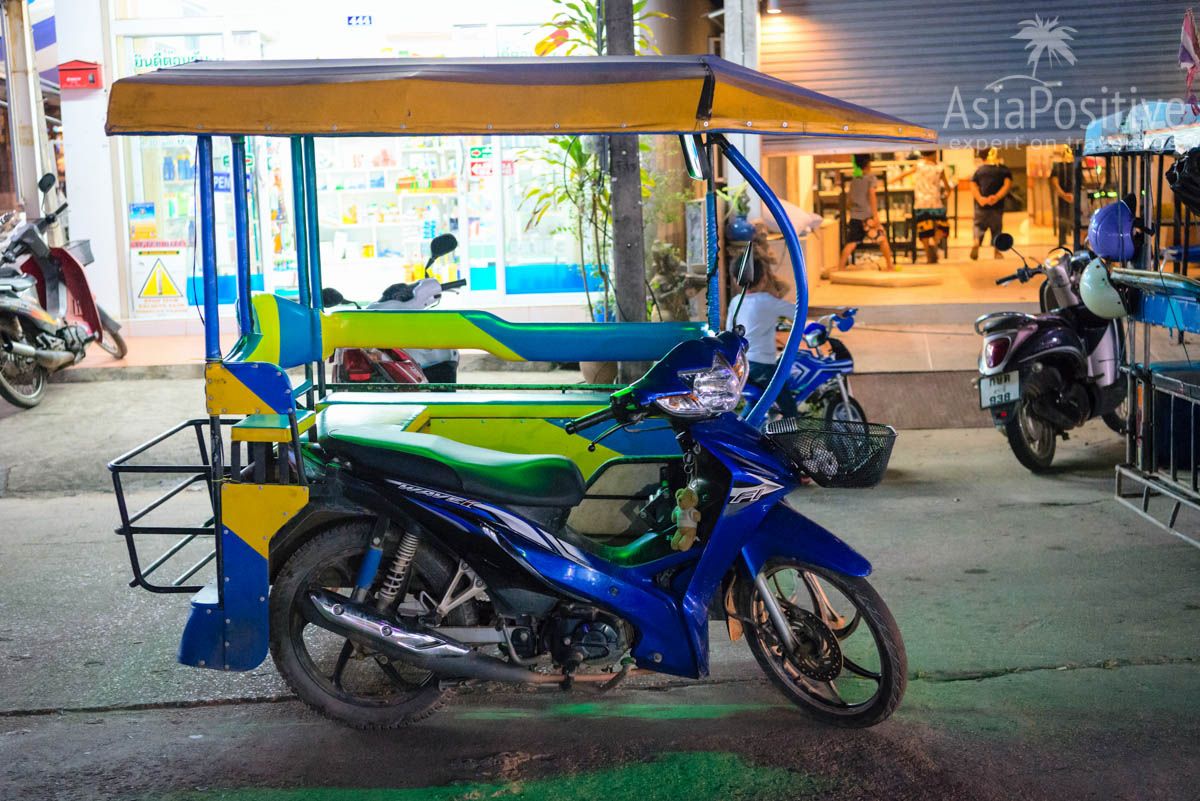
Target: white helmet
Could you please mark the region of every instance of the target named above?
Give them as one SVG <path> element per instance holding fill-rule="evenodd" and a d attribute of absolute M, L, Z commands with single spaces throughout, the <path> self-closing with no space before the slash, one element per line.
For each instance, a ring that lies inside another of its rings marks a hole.
<path fill-rule="evenodd" d="M 1085 306 L 1097 316 L 1109 319 L 1118 319 L 1127 315 L 1123 300 L 1109 278 L 1108 270 L 1099 258 L 1094 258 L 1084 269 L 1080 282 L 1080 295 Z"/>

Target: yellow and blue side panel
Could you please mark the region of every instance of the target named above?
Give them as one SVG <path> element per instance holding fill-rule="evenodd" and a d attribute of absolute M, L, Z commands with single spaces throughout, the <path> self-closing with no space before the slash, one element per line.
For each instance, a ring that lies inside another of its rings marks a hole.
<path fill-rule="evenodd" d="M 321 315 L 321 340 L 325 357 L 338 348 L 396 347 L 401 348 L 466 348 L 483 350 L 508 361 L 571 361 L 658 360 L 677 343 L 702 336 L 708 329 L 703 323 L 675 322 L 607 324 L 603 323 L 519 323 L 507 321 L 483 311 L 338 310 Z"/>
<path fill-rule="evenodd" d="M 188 665 L 238 671 L 250 670 L 261 664 L 268 651 L 269 544 L 274 535 L 308 503 L 308 487 L 296 486 L 225 483 L 221 488 L 222 529 L 220 533 L 223 580 L 221 598 L 216 587 L 207 587 L 193 598 L 191 614 L 180 645 L 179 661 Z"/>
<path fill-rule="evenodd" d="M 205 365 L 206 394 L 206 408 L 209 415 L 239 414 L 244 415 L 273 414 L 289 414 L 294 408 L 291 382 L 286 373 L 275 364 L 264 362 L 216 362 Z"/>
<path fill-rule="evenodd" d="M 240 339 L 226 359 L 227 362 L 268 362 L 286 369 L 321 360 L 320 334 L 322 329 L 316 311 L 273 294 L 261 293 L 253 296 L 251 303 L 254 329 Z"/>

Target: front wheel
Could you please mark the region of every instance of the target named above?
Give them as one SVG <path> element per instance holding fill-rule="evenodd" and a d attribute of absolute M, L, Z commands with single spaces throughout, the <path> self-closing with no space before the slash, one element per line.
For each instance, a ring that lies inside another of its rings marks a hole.
<path fill-rule="evenodd" d="M 115 359 L 122 359 L 128 354 L 128 347 L 122 336 L 116 331 L 105 328 L 102 339 L 98 340 L 96 344 L 104 351 Z"/>
<path fill-rule="evenodd" d="M 789 700 L 822 721 L 848 727 L 868 727 L 886 720 L 901 702 L 906 686 L 907 659 L 899 628 L 883 600 L 865 579 L 837 574 L 815 566 L 788 559 L 769 560 L 755 581 L 743 576 L 737 583 L 735 606 L 743 624 L 747 641 L 760 667 Z M 762 593 L 764 587 L 786 620 L 791 633 L 792 646 L 785 645 Z"/>
<path fill-rule="evenodd" d="M 1011 450 L 1022 465 L 1034 473 L 1042 473 L 1050 469 L 1055 453 L 1058 434 L 1058 430 L 1050 424 L 1038 418 L 1032 412 L 1026 398 L 1022 398 L 1004 428 Z"/>
<path fill-rule="evenodd" d="M 39 404 L 44 394 L 48 379 L 48 372 L 46 368 L 38 364 L 34 360 L 14 355 L 0 350 L 0 396 L 13 405 L 23 408 L 31 408 Z"/>
<path fill-rule="evenodd" d="M 849 421 L 866 423 L 867 419 L 865 412 L 857 400 L 849 396 L 842 396 L 840 392 L 827 403 L 825 411 L 826 423 L 842 422 Z"/>

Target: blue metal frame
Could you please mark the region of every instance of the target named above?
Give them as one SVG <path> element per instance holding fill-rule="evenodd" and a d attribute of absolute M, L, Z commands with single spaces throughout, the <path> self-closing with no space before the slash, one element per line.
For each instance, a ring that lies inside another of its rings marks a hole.
<path fill-rule="evenodd" d="M 789 375 L 801 342 L 808 309 L 808 289 L 803 252 L 794 229 L 780 201 L 763 178 L 736 148 L 723 137 L 718 135 L 716 139 L 724 154 L 761 199 L 773 216 L 782 232 L 792 265 L 795 282 L 796 298 L 794 324 L 774 374 L 763 394 L 745 417 L 748 423 L 755 426 L 761 425 Z"/>
<path fill-rule="evenodd" d="M 249 223 L 247 205 L 248 201 L 246 179 L 246 145 L 244 136 L 231 136 L 232 152 L 231 164 L 235 227 L 239 334 L 245 336 L 252 332 L 252 317 L 250 303 L 250 284 L 251 280 L 249 246 Z"/>
<path fill-rule="evenodd" d="M 219 314 L 214 215 L 213 157 L 212 136 L 199 136 L 197 142 L 200 225 L 198 229 L 201 253 L 206 361 L 220 361 Z"/>
<path fill-rule="evenodd" d="M 310 296 L 310 281 L 307 214 L 306 187 L 303 151 L 300 137 L 292 137 L 290 141 L 293 197 L 294 235 L 297 264 L 297 280 L 298 300 L 302 306 L 311 307 Z"/>

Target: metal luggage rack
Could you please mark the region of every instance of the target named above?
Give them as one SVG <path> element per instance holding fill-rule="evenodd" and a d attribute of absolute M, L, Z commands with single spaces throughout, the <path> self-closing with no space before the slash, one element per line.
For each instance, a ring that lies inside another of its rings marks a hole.
<path fill-rule="evenodd" d="M 1132 397 L 1139 399 L 1139 407 L 1129 431 L 1126 463 L 1116 467 L 1116 500 L 1145 519 L 1194 546 L 1200 547 L 1195 533 L 1200 527 L 1200 367 L 1180 367 L 1153 371 L 1130 368 Z"/>
<path fill-rule="evenodd" d="M 107 467 L 111 471 L 121 522 L 114 532 L 125 538 L 133 575 L 129 585 L 158 593 L 197 593 L 203 586 L 185 583 L 217 557 L 217 539 L 215 535 L 215 487 L 209 448 L 211 423 L 209 418 L 198 418 L 182 422 L 172 428 L 112 461 Z M 203 482 L 206 487 L 210 516 L 200 525 L 146 525 L 139 522 L 190 487 Z M 180 475 L 181 479 L 157 498 L 135 512 L 130 513 L 122 477 L 128 474 L 157 475 L 163 476 Z M 129 464 L 132 460 L 190 430 L 195 435 L 199 462 L 195 464 Z M 151 576 L 177 557 L 193 542 L 203 543 L 205 538 L 211 538 L 211 544 L 199 558 L 184 567 L 179 575 L 167 584 L 156 584 L 149 580 Z M 143 568 L 136 539 L 141 536 L 174 536 L 179 539 Z M 219 426 L 232 426 L 238 420 L 220 418 Z"/>

